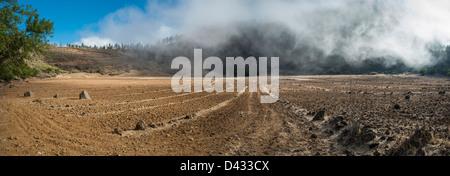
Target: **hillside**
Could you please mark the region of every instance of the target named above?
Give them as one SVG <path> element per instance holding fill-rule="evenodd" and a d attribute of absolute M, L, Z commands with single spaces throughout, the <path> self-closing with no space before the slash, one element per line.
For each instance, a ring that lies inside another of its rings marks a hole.
<path fill-rule="evenodd" d="M 85 72 L 90 73 L 97 73 L 111 75 L 118 75 L 126 73 L 130 73 L 131 70 L 138 70 L 138 72 L 132 72 L 135 73 L 140 73 L 136 76 L 144 75 L 149 76 L 162 76 L 166 75 L 159 70 L 157 64 L 151 61 L 144 61 L 134 54 L 129 53 L 119 50 L 93 49 L 87 49 L 64 47 L 57 47 L 51 46 L 47 55 L 44 59 L 45 62 L 52 66 L 58 67 L 60 69 L 69 73 Z"/>

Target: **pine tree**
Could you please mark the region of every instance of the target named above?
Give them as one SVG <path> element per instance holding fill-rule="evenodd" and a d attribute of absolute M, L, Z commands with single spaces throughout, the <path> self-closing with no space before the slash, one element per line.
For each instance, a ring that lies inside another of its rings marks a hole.
<path fill-rule="evenodd" d="M 0 79 L 9 80 L 19 77 L 23 79 L 36 74 L 36 70 L 29 67 L 25 60 L 32 58 L 29 53 L 33 52 L 45 54 L 48 47 L 47 43 L 49 42 L 48 37 L 52 37 L 53 31 L 53 22 L 45 19 L 40 19 L 36 9 L 33 9 L 31 5 L 19 5 L 18 0 L 1 0 L 0 5 Z"/>

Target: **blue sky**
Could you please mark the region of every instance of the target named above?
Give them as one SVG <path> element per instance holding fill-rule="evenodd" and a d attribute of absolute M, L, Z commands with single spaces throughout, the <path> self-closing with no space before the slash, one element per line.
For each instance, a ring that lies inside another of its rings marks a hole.
<path fill-rule="evenodd" d="M 54 37 L 49 40 L 52 42 L 62 42 L 63 44 L 77 42 L 80 38 L 80 32 L 87 28 L 92 30 L 94 25 L 94 31 L 95 29 L 95 24 L 109 14 L 126 7 L 134 7 L 144 9 L 147 3 L 147 0 L 79 0 L 75 1 L 61 0 L 19 0 L 19 4 L 31 4 L 33 8 L 37 8 L 41 18 L 51 19 L 54 23 L 55 32 L 54 33 Z M 164 3 L 171 4 L 164 1 L 160 1 L 157 3 Z"/>

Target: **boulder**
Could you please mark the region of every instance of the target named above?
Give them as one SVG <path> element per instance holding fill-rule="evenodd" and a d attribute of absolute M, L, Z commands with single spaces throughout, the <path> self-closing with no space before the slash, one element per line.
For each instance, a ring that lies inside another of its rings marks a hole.
<path fill-rule="evenodd" d="M 28 91 L 24 93 L 24 97 L 34 97 L 34 93 L 30 91 Z"/>
<path fill-rule="evenodd" d="M 86 91 L 82 91 L 79 96 L 80 99 L 91 99 L 91 98 L 87 92 Z"/>
<path fill-rule="evenodd" d="M 335 116 L 329 119 L 327 123 L 331 126 L 330 127 L 334 129 L 334 130 L 338 130 L 346 126 L 347 126 L 347 124 L 344 119 L 344 116 L 340 115 L 339 116 Z"/>
<path fill-rule="evenodd" d="M 361 129 L 361 134 L 360 139 L 362 143 L 365 143 L 371 141 L 376 138 L 376 134 L 374 130 L 371 128 L 369 128 L 371 127 L 367 125 L 365 126 Z"/>
<path fill-rule="evenodd" d="M 157 128 L 158 127 L 157 124 L 150 123 L 148 126 L 151 128 Z"/>
<path fill-rule="evenodd" d="M 146 128 L 145 122 L 141 120 L 137 122 L 139 123 L 136 124 L 135 130 L 145 130 Z"/>
<path fill-rule="evenodd" d="M 420 127 L 422 128 L 417 128 L 413 134 L 408 138 L 403 141 L 399 146 L 392 149 L 389 153 L 389 155 L 397 156 L 414 155 L 422 156 L 426 155 L 426 152 L 421 149 L 431 142 L 433 138 L 433 137 L 432 133 L 424 127 Z"/>
<path fill-rule="evenodd" d="M 321 110 L 317 112 L 313 119 L 313 121 L 320 121 L 324 120 L 325 112 L 324 110 Z"/>
<path fill-rule="evenodd" d="M 123 132 L 124 131 L 118 128 L 115 128 L 113 132 L 115 134 L 122 135 Z"/>

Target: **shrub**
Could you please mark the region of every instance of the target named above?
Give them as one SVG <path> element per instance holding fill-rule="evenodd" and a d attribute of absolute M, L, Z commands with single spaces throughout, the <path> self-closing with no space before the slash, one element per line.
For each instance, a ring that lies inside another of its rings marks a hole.
<path fill-rule="evenodd" d="M 430 68 L 429 70 L 428 68 L 427 74 L 432 75 L 436 74 L 437 70 L 434 68 Z"/>
<path fill-rule="evenodd" d="M 419 74 L 423 76 L 426 74 L 427 74 L 427 69 L 426 68 L 422 68 L 419 70 Z"/>
<path fill-rule="evenodd" d="M 10 80 L 19 78 L 24 79 L 27 77 L 32 76 L 37 74 L 37 70 L 30 67 L 25 60 L 31 59 L 30 52 L 43 53 L 47 50 L 48 37 L 51 37 L 53 33 L 53 22 L 45 19 L 39 19 L 39 14 L 37 13 L 37 9 L 33 9 L 30 5 L 20 5 L 18 0 L 1 1 L 0 12 L 0 71 L 1 73 L 0 78 L 8 81 Z"/>

